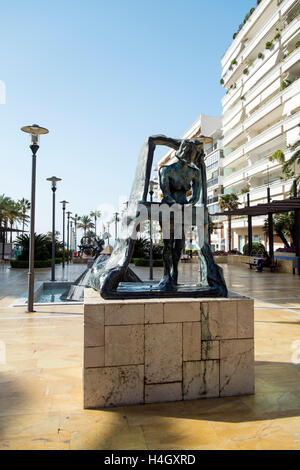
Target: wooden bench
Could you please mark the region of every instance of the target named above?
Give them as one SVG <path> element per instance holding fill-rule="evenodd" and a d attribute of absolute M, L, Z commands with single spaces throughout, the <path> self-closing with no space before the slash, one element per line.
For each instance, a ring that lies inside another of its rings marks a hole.
<path fill-rule="evenodd" d="M 278 262 L 277 260 L 273 260 L 273 262 L 268 266 L 263 266 L 262 269 L 270 269 L 270 272 L 275 272 L 278 268 Z M 257 263 L 251 262 L 245 262 L 245 264 L 249 265 L 249 267 L 252 271 L 252 267 L 256 267 L 257 265 Z"/>

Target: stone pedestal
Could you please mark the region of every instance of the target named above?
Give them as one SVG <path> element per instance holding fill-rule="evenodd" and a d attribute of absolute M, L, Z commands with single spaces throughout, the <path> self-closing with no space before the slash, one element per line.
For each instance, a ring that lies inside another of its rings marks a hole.
<path fill-rule="evenodd" d="M 84 306 L 84 408 L 96 408 L 114 406 L 242 395 L 254 394 L 254 312 L 253 301 L 244 297 L 204 299 L 177 299 L 103 300 L 96 291 L 86 288 Z"/>

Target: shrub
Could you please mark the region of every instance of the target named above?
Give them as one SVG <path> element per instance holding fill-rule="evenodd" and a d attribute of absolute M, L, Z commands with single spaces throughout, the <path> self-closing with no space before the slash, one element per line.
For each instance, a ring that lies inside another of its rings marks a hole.
<path fill-rule="evenodd" d="M 250 13 L 247 13 L 244 18 L 243 24 L 244 23 L 245 24 L 248 20 L 250 17 Z"/>
<path fill-rule="evenodd" d="M 273 162 L 275 161 L 281 164 L 283 164 L 285 161 L 285 156 L 283 151 L 282 150 L 279 150 L 275 151 L 269 159 L 269 160 Z"/>
<path fill-rule="evenodd" d="M 237 37 L 238 33 L 239 32 L 235 32 L 233 35 L 233 39 L 235 39 Z"/>
<path fill-rule="evenodd" d="M 278 31 L 274 37 L 274 40 L 278 40 L 281 36 L 281 33 L 279 32 Z"/>
<path fill-rule="evenodd" d="M 266 251 L 265 247 L 262 243 L 258 242 L 253 242 L 252 245 L 252 251 L 251 255 L 256 254 L 262 254 L 266 253 Z M 243 254 L 245 255 L 249 255 L 249 247 L 248 243 L 246 243 L 243 248 Z"/>
<path fill-rule="evenodd" d="M 21 260 L 17 259 L 19 260 L 11 260 L 10 263 L 12 268 L 21 269 L 27 269 L 29 266 L 29 261 L 27 260 Z M 47 259 L 48 260 L 35 260 L 34 264 L 34 268 L 44 268 L 51 267 L 51 260 Z"/>
<path fill-rule="evenodd" d="M 267 43 L 266 41 L 266 49 L 270 49 L 268 50 L 272 49 L 273 45 L 273 42 L 272 41 L 268 41 Z"/>
<path fill-rule="evenodd" d="M 237 64 L 237 60 L 235 59 L 233 59 L 231 63 L 232 65 L 236 65 Z"/>
<path fill-rule="evenodd" d="M 225 84 L 224 83 L 224 79 L 221 79 L 220 82 L 221 85 Z"/>
<path fill-rule="evenodd" d="M 134 252 L 133 254 L 133 258 L 144 258 L 149 255 L 150 244 L 149 241 L 143 238 L 138 238 L 135 242 Z"/>
<path fill-rule="evenodd" d="M 253 6 L 250 10 L 249 14 L 252 15 L 255 10 L 255 9 Z"/>
<path fill-rule="evenodd" d="M 261 2 L 261 0 L 257 0 L 257 4 L 258 6 Z"/>
<path fill-rule="evenodd" d="M 295 45 L 295 49 L 296 48 L 300 47 L 300 41 L 297 41 Z"/>
<path fill-rule="evenodd" d="M 248 75 L 249 73 L 249 72 L 248 68 L 247 68 L 243 70 L 243 74 Z"/>
<path fill-rule="evenodd" d="M 136 265 L 135 266 L 149 267 L 150 263 L 150 260 L 145 258 L 132 258 L 132 262 Z M 161 259 L 153 259 L 153 267 L 162 267 L 163 265 L 163 260 Z"/>
<path fill-rule="evenodd" d="M 161 244 L 154 244 L 152 249 L 152 253 L 153 259 L 162 259 L 163 249 L 163 245 Z"/>

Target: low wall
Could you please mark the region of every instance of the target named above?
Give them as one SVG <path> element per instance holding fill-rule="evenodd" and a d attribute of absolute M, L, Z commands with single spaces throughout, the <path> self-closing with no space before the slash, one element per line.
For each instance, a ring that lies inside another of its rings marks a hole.
<path fill-rule="evenodd" d="M 188 400 L 204 398 L 254 394 L 254 316 L 253 301 L 243 297 L 227 299 L 153 299 L 106 301 L 101 298 L 99 293 L 86 288 L 84 304 L 84 408 L 96 408 L 135 404 Z"/>

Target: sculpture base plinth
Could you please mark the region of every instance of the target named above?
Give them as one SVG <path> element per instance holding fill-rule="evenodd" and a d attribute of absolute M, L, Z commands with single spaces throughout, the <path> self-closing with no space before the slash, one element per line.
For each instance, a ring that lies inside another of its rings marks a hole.
<path fill-rule="evenodd" d="M 201 287 L 196 285 L 180 284 L 175 287 L 174 290 L 164 290 L 159 287 L 158 283 L 150 283 L 145 282 L 141 283 L 128 282 L 128 283 L 123 282 L 119 284 L 118 289 L 112 293 L 111 299 L 140 299 L 163 298 L 197 298 L 218 297 L 218 289 L 213 287 L 205 286 Z"/>
<path fill-rule="evenodd" d="M 192 298 L 112 300 L 103 300 L 95 290 L 86 288 L 84 306 L 84 408 L 93 408 L 217 397 L 254 394 L 254 315 L 253 300 L 235 295 L 228 298 Z"/>

